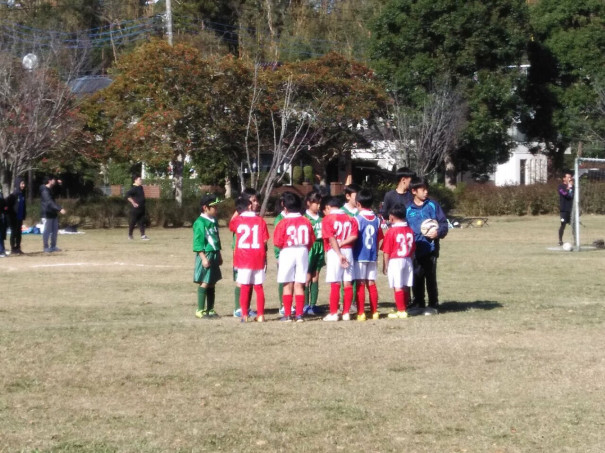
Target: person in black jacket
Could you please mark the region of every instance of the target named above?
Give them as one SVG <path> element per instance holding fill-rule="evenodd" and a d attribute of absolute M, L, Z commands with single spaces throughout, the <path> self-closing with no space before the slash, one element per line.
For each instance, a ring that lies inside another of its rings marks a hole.
<path fill-rule="evenodd" d="M 396 170 L 396 177 L 397 185 L 395 189 L 390 191 L 385 194 L 380 213 L 382 217 L 386 221 L 388 221 L 390 210 L 397 205 L 401 205 L 406 208 L 412 204 L 414 197 L 409 189 L 410 181 L 417 175 L 413 171 L 406 167 L 401 168 Z"/>
<path fill-rule="evenodd" d="M 44 220 L 43 237 L 43 245 L 45 253 L 57 252 L 62 251 L 55 245 L 57 244 L 58 226 L 58 214 L 64 214 L 67 212 L 62 207 L 55 202 L 52 192 L 53 187 L 57 184 L 57 180 L 55 176 L 48 176 L 44 178 L 44 183 L 40 188 L 41 207 L 40 214 Z"/>
<path fill-rule="evenodd" d="M 559 239 L 559 245 L 563 246 L 563 236 L 566 225 L 570 223 L 571 217 L 571 213 L 573 206 L 574 189 L 573 182 L 573 172 L 569 171 L 566 171 L 563 176 L 561 185 L 559 183 L 558 189 L 560 208 L 560 216 Z"/>
<path fill-rule="evenodd" d="M 130 190 L 126 194 L 126 199 L 130 202 L 131 206 L 128 237 L 132 241 L 134 228 L 138 223 L 142 240 L 150 240 L 145 234 L 145 196 L 142 184 L 142 180 L 140 175 L 135 175 L 133 178 L 133 185 Z"/>
<path fill-rule="evenodd" d="M 11 250 L 11 254 L 21 255 L 23 253 L 21 249 L 22 228 L 23 222 L 26 217 L 26 210 L 25 181 L 21 178 L 16 178 L 15 182 L 14 191 L 7 199 L 9 224 L 11 231 L 10 242 Z"/>

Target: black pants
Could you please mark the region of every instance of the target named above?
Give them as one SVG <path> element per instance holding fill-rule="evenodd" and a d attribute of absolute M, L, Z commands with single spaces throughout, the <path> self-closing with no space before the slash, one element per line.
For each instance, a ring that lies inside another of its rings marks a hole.
<path fill-rule="evenodd" d="M 145 235 L 145 210 L 136 209 L 132 209 L 130 214 L 129 225 L 129 236 L 132 236 L 135 227 L 138 223 L 140 231 L 141 236 Z"/>
<path fill-rule="evenodd" d="M 10 217 L 9 219 L 11 231 L 10 242 L 11 250 L 13 251 L 20 250 L 21 246 L 22 232 L 22 228 L 23 220 L 19 220 L 18 218 L 14 217 Z"/>
<path fill-rule="evenodd" d="M 561 211 L 560 214 L 560 218 L 559 239 L 559 243 L 563 243 L 563 236 L 565 228 L 567 224 L 570 224 L 571 217 L 571 213 L 566 211 Z"/>
<path fill-rule="evenodd" d="M 437 269 L 437 256 L 433 254 L 429 254 L 419 258 L 414 259 L 413 304 L 414 306 L 425 307 L 425 286 L 428 296 L 428 307 L 437 308 L 438 304 Z"/>

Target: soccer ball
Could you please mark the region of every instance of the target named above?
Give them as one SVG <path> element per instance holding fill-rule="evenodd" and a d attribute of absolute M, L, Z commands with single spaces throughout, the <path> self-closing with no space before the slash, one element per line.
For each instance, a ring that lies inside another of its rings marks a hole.
<path fill-rule="evenodd" d="M 425 236 L 434 229 L 437 229 L 439 225 L 437 221 L 433 219 L 427 219 L 422 222 L 420 229 L 422 234 Z"/>
<path fill-rule="evenodd" d="M 566 251 L 572 251 L 573 249 L 572 243 L 566 242 L 562 245 L 563 250 Z"/>

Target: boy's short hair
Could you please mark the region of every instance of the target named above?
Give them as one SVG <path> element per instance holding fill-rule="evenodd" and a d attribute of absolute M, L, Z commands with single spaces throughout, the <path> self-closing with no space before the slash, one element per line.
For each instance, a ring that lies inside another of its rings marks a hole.
<path fill-rule="evenodd" d="M 236 211 L 240 214 L 246 211 L 250 210 L 251 206 L 250 198 L 246 198 L 242 196 L 241 196 L 236 199 L 235 206 Z"/>
<path fill-rule="evenodd" d="M 342 206 L 342 202 L 340 198 L 338 197 L 332 197 L 328 199 L 325 206 L 327 206 L 339 208 Z"/>
<path fill-rule="evenodd" d="M 569 175 L 573 177 L 574 175 L 574 171 L 573 171 L 569 169 L 568 169 L 564 171 L 562 175 L 563 177 L 567 175 Z"/>
<path fill-rule="evenodd" d="M 283 195 L 283 205 L 286 210 L 290 213 L 300 212 L 302 206 L 302 202 L 300 197 L 294 193 L 290 192 L 285 192 Z"/>
<path fill-rule="evenodd" d="M 321 194 L 317 191 L 311 191 L 306 195 L 305 200 L 306 203 L 320 203 L 321 205 L 322 198 Z"/>
<path fill-rule="evenodd" d="M 429 188 L 429 184 L 425 177 L 415 177 L 411 179 L 410 186 L 409 185 L 410 190 L 414 190 L 423 187 L 427 189 Z"/>
<path fill-rule="evenodd" d="M 209 206 L 214 206 L 221 202 L 221 200 L 214 194 L 208 193 L 203 196 L 202 197 L 200 201 L 200 207 L 202 211 L 204 206 L 211 207 Z"/>
<path fill-rule="evenodd" d="M 406 209 L 404 205 L 400 204 L 397 204 L 390 210 L 389 215 L 390 215 L 399 220 L 404 221 L 406 218 Z"/>
<path fill-rule="evenodd" d="M 357 194 L 356 199 L 357 203 L 359 203 L 363 208 L 370 209 L 372 206 L 374 200 L 373 193 L 368 189 L 361 189 Z"/>
<path fill-rule="evenodd" d="M 43 185 L 47 185 L 51 180 L 55 180 L 57 179 L 56 176 L 52 175 L 46 175 L 43 179 Z"/>
<path fill-rule="evenodd" d="M 397 169 L 395 174 L 396 178 L 396 182 L 398 182 L 403 178 L 412 178 L 416 177 L 416 173 L 408 168 L 409 167 L 402 167 L 398 169 Z"/>
<path fill-rule="evenodd" d="M 246 187 L 242 192 L 240 196 L 244 198 L 249 199 L 254 196 L 258 199 L 259 197 L 257 190 L 253 188 L 249 187 Z"/>
<path fill-rule="evenodd" d="M 132 177 L 132 182 L 135 182 L 137 179 L 141 177 L 141 175 L 139 174 L 133 174 Z"/>
<path fill-rule="evenodd" d="M 324 196 L 321 198 L 320 207 L 320 212 L 322 216 L 326 207 L 329 200 L 330 200 L 330 196 Z"/>
<path fill-rule="evenodd" d="M 344 194 L 346 195 L 350 195 L 354 193 L 358 193 L 361 189 L 361 186 L 357 184 L 353 183 L 352 184 L 346 185 L 344 188 Z"/>

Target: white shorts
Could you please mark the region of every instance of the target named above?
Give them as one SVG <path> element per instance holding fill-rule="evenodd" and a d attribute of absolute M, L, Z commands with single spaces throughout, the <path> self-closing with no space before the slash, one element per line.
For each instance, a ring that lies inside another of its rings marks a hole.
<path fill-rule="evenodd" d="M 249 285 L 247 284 L 259 285 L 264 283 L 265 277 L 265 269 L 258 270 L 246 269 L 238 269 L 238 272 L 236 282 L 240 284 L 244 284 Z"/>
<path fill-rule="evenodd" d="M 351 282 L 354 278 L 354 269 L 353 252 L 351 248 L 345 248 L 340 251 L 347 259 L 349 263 L 349 267 L 345 269 L 341 267 L 339 258 L 335 251 L 331 248 L 326 254 L 326 282 L 330 283 L 335 282 Z"/>
<path fill-rule="evenodd" d="M 296 247 L 288 247 L 281 249 L 278 261 L 277 282 L 282 283 L 296 282 L 297 283 L 306 283 L 307 272 L 308 268 L 308 249 L 304 246 L 298 246 Z"/>
<path fill-rule="evenodd" d="M 413 287 L 413 278 L 414 274 L 413 269 L 413 262 L 411 258 L 398 258 L 389 260 L 387 272 L 387 276 L 390 288 L 394 288 Z"/>
<path fill-rule="evenodd" d="M 377 275 L 377 262 L 355 262 L 354 269 L 354 280 L 369 280 L 376 281 Z"/>

